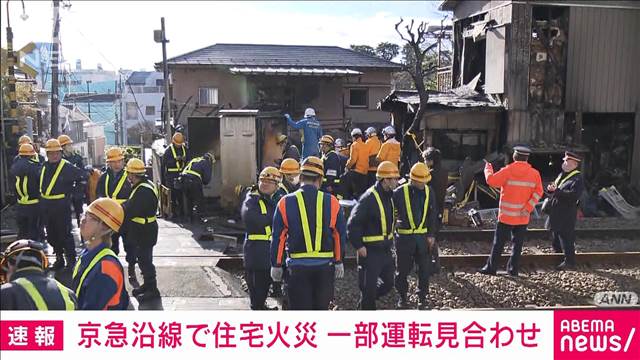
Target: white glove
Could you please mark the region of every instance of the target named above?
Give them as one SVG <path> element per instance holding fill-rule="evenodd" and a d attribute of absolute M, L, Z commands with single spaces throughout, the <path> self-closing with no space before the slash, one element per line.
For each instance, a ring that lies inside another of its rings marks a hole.
<path fill-rule="evenodd" d="M 342 279 L 344 276 L 344 264 L 342 263 L 338 263 L 340 264 L 335 264 L 335 279 Z"/>
<path fill-rule="evenodd" d="M 280 282 L 282 281 L 283 273 L 283 268 L 281 267 L 271 267 L 271 269 L 270 273 L 271 277 L 274 282 Z"/>

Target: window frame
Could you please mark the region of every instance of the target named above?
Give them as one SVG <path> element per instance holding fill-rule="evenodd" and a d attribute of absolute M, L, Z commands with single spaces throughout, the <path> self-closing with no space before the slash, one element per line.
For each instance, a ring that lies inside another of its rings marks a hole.
<path fill-rule="evenodd" d="M 198 88 L 198 102 L 199 106 L 216 106 L 220 104 L 220 99 L 219 88 L 217 87 L 201 86 L 199 87 Z M 215 103 L 204 103 L 200 100 L 202 100 L 202 90 L 206 90 L 204 89 L 211 90 L 215 90 Z"/>
<path fill-rule="evenodd" d="M 355 87 L 353 88 L 349 88 L 349 101 L 347 105 L 348 108 L 368 109 L 369 107 L 369 88 L 367 87 Z M 354 105 L 352 102 L 352 91 L 364 91 L 365 95 L 364 96 L 365 103 L 362 105 Z"/>

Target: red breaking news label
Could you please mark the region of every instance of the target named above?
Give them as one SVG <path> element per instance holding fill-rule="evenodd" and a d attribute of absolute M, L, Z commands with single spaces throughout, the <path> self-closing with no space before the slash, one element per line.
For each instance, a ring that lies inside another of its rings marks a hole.
<path fill-rule="evenodd" d="M 13 320 L 11 321 L 0 321 L 0 349 L 4 351 L 17 350 L 34 350 L 38 351 L 49 350 L 63 350 L 64 346 L 64 328 L 63 321 L 47 321 Z"/>

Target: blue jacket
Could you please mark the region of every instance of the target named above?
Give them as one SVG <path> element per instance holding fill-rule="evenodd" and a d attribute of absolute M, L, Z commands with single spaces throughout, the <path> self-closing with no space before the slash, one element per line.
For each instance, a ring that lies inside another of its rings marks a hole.
<path fill-rule="evenodd" d="M 270 254 L 271 228 L 276 205 L 272 197 L 262 194 L 256 189 L 252 189 L 246 196 L 241 208 L 241 216 L 246 228 L 245 239 L 243 247 L 244 261 L 244 265 L 245 269 L 254 270 L 266 270 L 270 269 Z"/>
<path fill-rule="evenodd" d="M 35 288 L 42 297 L 46 305 L 48 310 L 66 310 L 67 306 L 66 301 L 72 301 L 74 310 L 78 308 L 76 297 L 74 292 L 60 284 L 53 278 L 48 277 L 40 268 L 32 267 L 25 267 L 17 270 L 12 276 L 9 283 L 3 284 L 0 290 L 0 309 L 5 310 L 37 310 L 34 300 L 22 286 L 18 284 L 19 279 L 25 279 L 32 283 Z M 68 300 L 65 299 L 63 292 L 67 294 Z"/>
<path fill-rule="evenodd" d="M 113 197 L 114 192 L 120 183 L 122 184 L 115 198 L 122 201 L 127 200 L 131 192 L 131 185 L 127 178 L 127 172 L 123 169 L 116 175 L 111 168 L 107 168 L 105 172 L 102 173 L 97 182 L 96 191 L 97 197 Z M 105 184 L 108 176 L 108 184 Z"/>
<path fill-rule="evenodd" d="M 404 192 L 406 186 L 408 189 L 411 210 L 414 224 L 416 228 L 420 226 L 422 220 L 426 198 L 426 193 L 424 189 L 418 189 L 407 183 L 393 190 L 393 200 L 397 214 L 396 226 L 395 229 L 411 229 L 410 221 L 408 215 Z M 427 237 L 435 237 L 438 227 L 439 222 L 438 217 L 438 210 L 436 204 L 436 194 L 429 185 L 429 198 L 427 206 L 427 214 L 424 225 L 427 229 L 427 234 L 403 234 L 397 235 L 402 239 L 411 237 L 423 239 Z"/>
<path fill-rule="evenodd" d="M 377 183 L 362 194 L 357 204 L 353 209 L 350 215 L 347 226 L 347 236 L 349 241 L 356 250 L 366 245 L 368 249 L 375 248 L 390 249 L 392 244 L 392 231 L 394 220 L 394 209 L 392 199 L 392 191 L 388 192 L 384 191 L 380 182 L 375 182 Z M 386 235 L 385 239 L 381 241 L 364 241 L 363 237 L 370 236 L 382 236 L 382 225 L 380 207 L 372 191 L 375 188 L 379 195 L 385 215 Z"/>
<path fill-rule="evenodd" d="M 54 185 L 49 195 L 65 194 L 64 199 L 46 199 L 42 197 L 46 192 L 51 183 L 52 178 L 58 167 L 59 163 L 55 163 L 45 162 L 43 167 L 44 171 L 44 175 L 41 189 L 41 205 L 47 208 L 51 206 L 58 205 L 70 206 L 71 197 L 74 191 L 74 185 L 76 181 L 80 181 L 84 170 L 76 167 L 64 159 L 59 160 L 65 162 Z"/>
<path fill-rule="evenodd" d="M 93 250 L 86 250 L 82 253 L 73 277 L 72 286 L 78 296 L 78 306 L 80 310 L 126 310 L 129 304 L 129 297 L 124 282 L 124 275 L 122 266 L 117 258 L 110 255 L 106 256 L 99 261 L 90 269 L 79 288 L 81 278 L 87 268 L 96 255 L 102 250 L 107 248 L 106 244 L 101 244 Z"/>
<path fill-rule="evenodd" d="M 344 171 L 344 166 L 341 166 L 341 160 L 339 155 L 333 150 L 332 150 L 322 156 L 324 168 L 324 174 L 322 190 L 325 191 L 328 186 L 333 187 L 332 193 L 335 194 L 338 187 L 340 183 L 340 178 Z"/>
<path fill-rule="evenodd" d="M 291 117 L 287 117 L 288 125 L 295 129 L 303 130 L 302 141 L 302 159 L 303 159 L 309 156 L 319 156 L 320 152 L 319 151 L 318 143 L 322 135 L 322 129 L 318 120 L 314 117 L 310 117 L 304 118 L 296 122 L 291 119 Z"/>
<path fill-rule="evenodd" d="M 190 170 L 197 172 L 201 176 L 200 178 L 205 186 L 210 182 L 212 174 L 212 163 L 207 159 L 203 157 L 198 158 L 194 158 L 192 162 L 190 162 L 191 166 Z M 182 173 L 182 176 L 190 176 L 195 178 L 199 178 L 195 175 Z"/>
<path fill-rule="evenodd" d="M 278 203 L 273 222 L 273 232 L 271 246 L 271 266 L 280 268 L 286 260 L 286 266 L 318 266 L 333 263 L 341 263 L 343 259 L 346 230 L 345 218 L 338 201 L 334 196 L 317 190 L 313 185 L 302 185 L 299 190 L 282 198 Z M 301 194 L 304 202 L 307 217 L 306 221 L 309 231 L 309 244 L 312 248 L 308 249 L 304 234 L 300 211 L 298 205 L 297 194 Z M 322 198 L 322 228 L 320 232 L 316 233 L 316 206 L 319 193 Z M 334 253 L 329 257 L 315 256 L 299 258 L 297 254 L 309 251 L 316 251 L 324 253 Z M 320 249 L 316 245 L 316 234 L 320 234 Z"/>
<path fill-rule="evenodd" d="M 19 185 L 20 191 L 16 190 L 18 197 L 18 211 L 37 211 L 38 203 L 30 204 L 20 204 L 20 195 L 27 196 L 24 200 L 29 201 L 39 199 L 40 194 L 39 187 L 41 164 L 33 158 L 25 157 L 19 157 L 13 164 L 10 169 L 11 178 L 13 182 L 11 184 L 15 186 L 17 178 L 19 178 Z M 27 192 L 23 194 L 25 180 L 26 178 Z"/>

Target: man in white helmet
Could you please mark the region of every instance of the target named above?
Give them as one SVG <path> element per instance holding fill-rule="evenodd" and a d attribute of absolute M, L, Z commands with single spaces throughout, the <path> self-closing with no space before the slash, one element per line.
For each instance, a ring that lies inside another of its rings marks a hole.
<path fill-rule="evenodd" d="M 304 118 L 296 122 L 292 120 L 291 116 L 288 114 L 284 115 L 289 125 L 290 126 L 295 129 L 302 130 L 302 160 L 310 156 L 320 156 L 320 153 L 318 143 L 323 134 L 319 121 L 317 120 L 315 111 L 312 107 L 305 110 Z"/>

